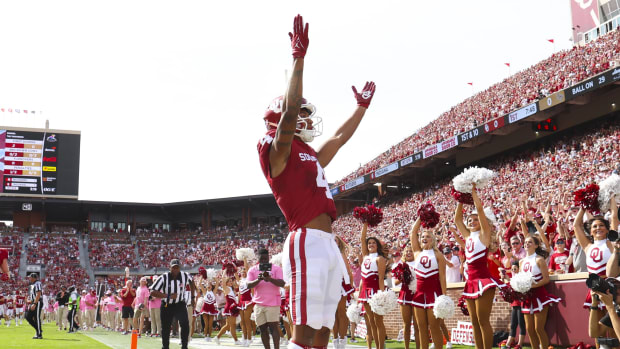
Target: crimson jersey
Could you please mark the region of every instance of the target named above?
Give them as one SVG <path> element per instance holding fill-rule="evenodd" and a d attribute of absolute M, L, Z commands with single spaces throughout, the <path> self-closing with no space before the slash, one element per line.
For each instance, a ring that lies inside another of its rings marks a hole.
<path fill-rule="evenodd" d="M 20 308 L 24 306 L 25 302 L 25 297 L 21 296 L 17 296 L 16 299 L 16 304 L 18 308 Z"/>
<path fill-rule="evenodd" d="M 12 297 L 8 297 L 6 301 L 7 307 L 7 309 L 11 310 L 15 308 L 13 299 Z"/>
<path fill-rule="evenodd" d="M 319 163 L 314 149 L 304 142 L 295 137 L 292 142 L 290 155 L 285 168 L 281 174 L 275 178 L 270 176 L 269 156 L 271 144 L 274 140 L 276 130 L 269 130 L 257 146 L 262 170 L 271 188 L 277 202 L 286 219 L 291 231 L 302 227 L 314 218 L 325 212 L 335 221 L 337 215 L 335 206 L 323 169 Z"/>

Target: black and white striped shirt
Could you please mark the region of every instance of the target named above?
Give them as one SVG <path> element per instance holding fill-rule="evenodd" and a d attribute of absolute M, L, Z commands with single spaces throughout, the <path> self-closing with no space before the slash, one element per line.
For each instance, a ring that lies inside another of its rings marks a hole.
<path fill-rule="evenodd" d="M 29 286 L 29 295 L 31 303 L 34 303 L 36 299 L 37 293 L 37 292 L 41 292 L 40 299 L 39 297 L 39 302 L 43 302 L 42 295 L 42 286 L 41 282 L 37 280 Z"/>
<path fill-rule="evenodd" d="M 154 290 L 164 293 L 167 297 L 162 298 L 162 302 L 169 304 L 173 304 L 181 302 L 188 304 L 191 302 L 190 297 L 187 296 L 185 290 L 186 286 L 190 284 L 191 277 L 187 272 L 180 271 L 176 279 L 172 279 L 170 272 L 167 272 L 161 275 L 157 280 L 149 289 Z M 172 294 L 176 294 L 176 298 L 171 297 Z"/>

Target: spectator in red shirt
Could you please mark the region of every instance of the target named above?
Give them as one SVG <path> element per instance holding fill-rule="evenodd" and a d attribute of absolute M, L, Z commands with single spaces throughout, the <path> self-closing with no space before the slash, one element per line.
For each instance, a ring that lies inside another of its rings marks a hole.
<path fill-rule="evenodd" d="M 555 248 L 556 252 L 550 256 L 549 265 L 549 271 L 556 274 L 573 273 L 574 269 L 572 264 L 567 266 L 566 261 L 569 256 L 569 252 L 566 248 L 565 239 L 563 238 L 558 238 L 555 244 Z"/>
<path fill-rule="evenodd" d="M 132 305 L 136 295 L 135 291 L 132 286 L 132 280 L 127 280 L 125 287 L 121 289 L 120 294 L 123 304 L 122 308 L 123 334 L 129 334 L 129 318 L 133 319 L 134 313 Z"/>

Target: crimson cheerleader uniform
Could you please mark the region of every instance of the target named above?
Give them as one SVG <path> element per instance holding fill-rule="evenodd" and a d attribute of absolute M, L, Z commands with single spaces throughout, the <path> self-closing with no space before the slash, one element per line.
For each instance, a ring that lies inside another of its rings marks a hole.
<path fill-rule="evenodd" d="M 373 295 L 377 293 L 379 290 L 378 265 L 377 264 L 378 253 L 371 253 L 363 258 L 363 262 L 361 268 L 361 274 L 362 278 L 358 300 L 363 303 L 367 303 Z"/>
<path fill-rule="evenodd" d="M 218 315 L 218 311 L 216 307 L 216 301 L 214 293 L 211 291 L 207 291 L 203 297 L 204 301 L 203 305 L 201 309 L 200 314 L 214 315 Z"/>
<path fill-rule="evenodd" d="M 238 305 L 239 309 L 244 310 L 246 309 L 253 304 L 251 291 L 247 286 L 247 279 L 242 279 L 239 286 L 239 303 Z"/>
<path fill-rule="evenodd" d="M 560 298 L 548 293 L 544 285 L 536 288 L 531 289 L 531 293 L 530 297 L 524 300 L 522 304 L 522 312 L 526 314 L 532 314 L 541 312 L 546 305 L 560 302 L 562 298 Z M 536 283 L 542 279 L 542 273 L 536 262 L 537 255 L 535 253 L 523 259 L 522 269 L 524 273 L 529 273 L 534 279 Z"/>
<path fill-rule="evenodd" d="M 222 313 L 223 316 L 234 316 L 236 317 L 239 313 L 239 311 L 237 303 L 237 298 L 232 288 L 229 288 L 229 292 L 226 296 L 226 304 L 224 309 Z"/>
<path fill-rule="evenodd" d="M 424 250 L 417 256 L 414 269 L 417 281 L 416 282 L 416 292 L 414 293 L 412 303 L 414 307 L 427 309 L 428 308 L 434 308 L 435 298 L 442 295 L 441 286 L 439 276 L 439 266 L 434 249 L 427 249 L 429 250 Z"/>
<path fill-rule="evenodd" d="M 402 305 L 407 304 L 413 304 L 413 300 L 414 296 L 413 292 L 409 289 L 409 285 L 407 284 L 401 283 L 401 288 L 399 293 L 398 302 L 398 303 Z M 414 278 L 415 268 L 415 261 L 409 262 L 405 262 L 404 260 L 399 263 L 404 263 L 410 270 L 412 277 L 413 278 Z"/>
<path fill-rule="evenodd" d="M 352 295 L 355 291 L 355 289 L 351 284 L 347 284 L 343 277 L 341 287 L 341 295 L 346 298 L 346 306 L 350 305 Z M 350 280 L 351 283 L 354 280 Z"/>
<path fill-rule="evenodd" d="M 606 279 L 606 265 L 612 254 L 611 250 L 607 247 L 607 239 L 603 240 L 595 240 L 590 246 L 588 251 L 586 251 L 586 260 L 587 268 L 589 273 L 596 274 Z M 588 290 L 585 301 L 583 305 L 584 309 L 589 309 L 592 304 L 592 299 L 590 291 Z M 598 308 L 602 310 L 606 308 L 604 304 L 599 301 Z"/>
<path fill-rule="evenodd" d="M 493 277 L 489 270 L 487 260 L 488 249 L 480 240 L 480 231 L 476 232 L 471 232 L 466 241 L 465 254 L 467 266 L 467 278 L 463 292 L 463 296 L 468 299 L 477 299 L 488 289 L 497 287 L 504 288 L 505 284 Z"/>

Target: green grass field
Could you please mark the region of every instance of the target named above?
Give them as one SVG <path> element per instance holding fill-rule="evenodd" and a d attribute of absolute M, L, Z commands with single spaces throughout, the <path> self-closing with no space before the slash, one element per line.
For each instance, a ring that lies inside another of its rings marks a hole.
<path fill-rule="evenodd" d="M 64 331 L 58 331 L 54 324 L 43 324 L 43 340 L 32 339 L 35 333 L 34 329 L 24 321 L 23 325 L 16 327 L 12 324 L 8 329 L 5 325 L 0 325 L 0 349 L 16 349 L 23 348 L 32 349 L 36 348 L 55 349 L 130 349 L 131 336 L 113 332 L 109 332 L 99 328 L 91 331 L 69 334 Z M 161 339 L 145 337 L 138 340 L 138 349 L 161 349 Z M 219 348 L 213 342 L 208 343 L 199 335 L 195 335 L 190 344 L 190 348 L 196 349 L 213 348 Z M 404 348 L 404 343 L 389 339 L 386 343 L 386 349 Z M 235 347 L 230 336 L 223 336 L 220 347 Z M 366 348 L 366 342 L 361 340 L 357 343 L 347 345 L 353 348 Z M 262 348 L 262 344 L 259 338 L 255 338 L 252 348 Z M 177 339 L 171 338 L 170 348 L 180 348 Z M 454 345 L 453 349 L 470 349 L 474 347 Z M 416 344 L 412 343 L 411 348 L 415 348 Z"/>

